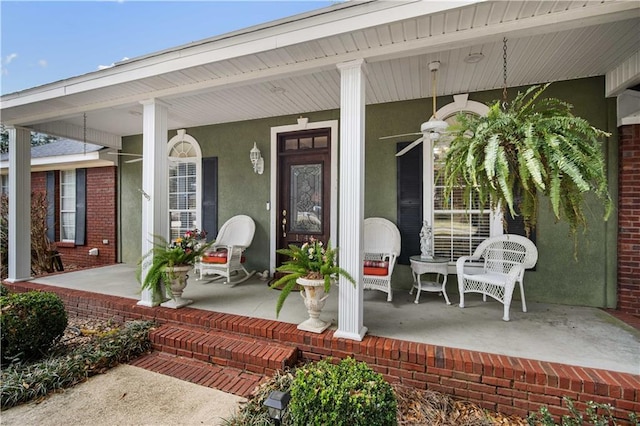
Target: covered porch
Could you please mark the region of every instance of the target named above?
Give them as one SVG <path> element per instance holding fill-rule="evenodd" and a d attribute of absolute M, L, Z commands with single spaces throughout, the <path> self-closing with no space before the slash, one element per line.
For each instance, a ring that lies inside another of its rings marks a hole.
<path fill-rule="evenodd" d="M 528 313 L 522 313 L 520 300 L 514 300 L 511 307 L 511 322 L 501 321 L 502 305 L 490 299 L 484 303 L 479 295 L 471 295 L 464 309 L 458 307 L 458 292 L 454 285 L 449 285 L 447 291 L 452 304 L 448 306 L 437 293 L 422 293 L 419 304 L 414 304 L 415 296 L 405 290 L 395 289 L 392 303 L 387 302 L 385 293 L 374 291 L 364 291 L 364 324 L 368 329 L 368 336 L 386 338 L 478 352 L 634 374 L 640 374 L 640 330 L 613 315 L 608 311 L 596 308 L 528 302 Z M 160 311 L 176 316 L 195 310 L 222 313 L 292 324 L 298 324 L 308 317 L 306 309 L 298 296 L 294 293 L 286 301 L 280 316 L 276 318 L 275 307 L 279 291 L 268 288 L 268 282 L 255 276 L 245 282 L 232 287 L 221 283 L 199 281 L 192 275 L 183 296 L 194 301 L 189 307 L 175 310 L 160 307 L 150 308 L 137 306 L 136 310 L 154 316 Z M 135 268 L 131 265 L 120 264 L 40 277 L 30 282 L 56 287 L 130 299 L 133 307 L 140 298 L 139 285 L 135 279 Z M 338 318 L 338 289 L 334 288 L 320 317 L 332 321 L 332 327 L 320 339 L 333 336 Z M 303 333 L 311 338 L 314 333 Z"/>

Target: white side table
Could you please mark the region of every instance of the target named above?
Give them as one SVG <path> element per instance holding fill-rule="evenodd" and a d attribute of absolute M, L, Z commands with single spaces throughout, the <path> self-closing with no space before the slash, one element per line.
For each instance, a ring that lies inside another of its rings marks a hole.
<path fill-rule="evenodd" d="M 418 304 L 421 291 L 434 292 L 442 293 L 447 304 L 451 305 L 446 290 L 446 286 L 448 274 L 448 266 L 449 258 L 436 257 L 429 259 L 423 258 L 419 255 L 410 256 L 410 260 L 414 283 L 410 293 L 412 294 L 414 288 L 418 289 L 414 303 Z M 435 281 L 427 281 L 423 282 L 420 275 L 430 273 L 436 274 Z"/>

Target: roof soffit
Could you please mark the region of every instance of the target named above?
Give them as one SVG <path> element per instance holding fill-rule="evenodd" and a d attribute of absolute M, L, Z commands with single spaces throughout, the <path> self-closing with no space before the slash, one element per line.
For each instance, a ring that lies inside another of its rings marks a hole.
<path fill-rule="evenodd" d="M 26 106 L 3 110 L 3 118 L 16 119 L 15 124 L 37 123 L 55 118 L 75 116 L 84 112 L 135 106 L 141 99 L 162 98 L 170 103 L 189 94 L 224 91 L 244 86 L 277 81 L 296 76 L 315 75 L 324 70 L 335 70 L 336 63 L 364 57 L 370 63 L 446 51 L 472 46 L 487 41 L 501 40 L 503 35 L 514 38 L 628 19 L 630 10 L 638 11 L 638 6 L 632 2 L 583 2 L 562 2 L 563 9 L 557 11 L 558 3 L 544 2 L 517 2 L 517 8 L 504 2 L 481 3 L 457 9 L 395 21 L 374 27 L 364 27 L 348 34 L 342 33 L 297 44 L 293 43 L 247 55 L 186 67 L 177 70 L 93 90 L 79 92 L 42 102 L 30 103 L 25 95 Z M 416 5 L 410 2 L 402 6 Z"/>

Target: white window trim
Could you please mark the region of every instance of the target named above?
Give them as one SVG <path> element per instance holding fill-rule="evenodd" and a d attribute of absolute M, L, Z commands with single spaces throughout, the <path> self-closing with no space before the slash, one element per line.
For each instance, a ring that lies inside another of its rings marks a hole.
<path fill-rule="evenodd" d="M 76 193 L 77 189 L 76 187 L 77 183 L 76 178 L 76 169 L 69 170 L 60 170 L 59 174 L 60 184 L 60 209 L 59 213 L 60 229 L 60 238 L 61 242 L 70 242 L 75 243 L 75 229 L 74 232 L 74 239 L 66 239 L 62 236 L 65 235 L 64 228 L 64 222 L 62 218 L 64 213 L 74 213 L 74 228 L 77 220 L 76 213 Z M 63 209 L 64 201 L 63 203 L 63 198 L 66 193 L 67 192 L 62 189 L 68 186 L 63 184 L 63 174 L 71 173 L 69 172 L 73 172 L 73 197 L 74 201 L 72 204 L 74 209 Z"/>
<path fill-rule="evenodd" d="M 433 195 L 434 191 L 434 178 L 433 141 L 428 137 L 423 143 L 423 216 L 423 220 L 427 220 L 430 225 L 433 226 L 434 220 Z M 485 116 L 489 111 L 489 107 L 482 103 L 468 99 L 469 94 L 459 94 L 453 96 L 455 100 L 436 111 L 435 116 L 441 120 L 445 120 L 460 112 L 469 112 L 481 116 Z M 490 226 L 490 236 L 494 236 L 503 234 L 502 216 L 500 211 L 493 210 L 490 214 L 491 219 Z M 455 273 L 455 263 L 450 263 L 449 270 L 450 273 Z"/>
<path fill-rule="evenodd" d="M 167 167 L 169 167 L 169 161 L 180 162 L 195 162 L 196 168 L 196 220 L 194 224 L 198 229 L 202 229 L 202 175 L 202 151 L 199 144 L 195 138 L 187 134 L 185 129 L 178 129 L 176 135 L 167 142 L 167 154 L 171 153 L 173 147 L 179 143 L 186 142 L 191 144 L 195 150 L 196 156 L 194 157 L 176 158 L 168 158 Z M 169 219 L 169 227 L 168 231 L 170 234 L 171 225 Z M 167 185 L 167 191 L 169 191 L 169 185 Z M 166 213 L 169 214 L 170 210 Z"/>
<path fill-rule="evenodd" d="M 1 179 L 0 188 L 0 194 L 4 194 L 8 196 L 9 188 L 9 177 L 10 176 L 2 174 L 0 178 Z"/>

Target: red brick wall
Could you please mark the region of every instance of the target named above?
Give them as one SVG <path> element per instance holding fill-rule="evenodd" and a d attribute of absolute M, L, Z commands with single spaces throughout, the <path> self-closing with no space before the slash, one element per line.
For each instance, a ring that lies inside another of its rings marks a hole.
<path fill-rule="evenodd" d="M 619 194 L 618 217 L 619 222 L 618 243 L 618 309 L 631 314 L 640 315 L 640 124 L 620 126 L 619 163 Z"/>
<path fill-rule="evenodd" d="M 56 170 L 55 200 L 58 200 L 56 206 L 56 228 L 55 232 L 57 249 L 61 256 L 65 268 L 72 267 L 84 268 L 117 263 L 116 241 L 117 193 L 116 185 L 117 171 L 116 167 L 99 167 L 97 168 L 88 168 L 86 179 L 87 190 L 86 245 L 78 246 L 72 243 L 64 243 L 59 241 L 60 234 L 59 225 L 59 174 Z M 32 192 L 46 192 L 46 172 L 34 172 L 32 176 Z M 92 248 L 98 248 L 99 256 L 89 256 L 88 251 Z M 107 240 L 109 244 L 104 244 L 102 240 Z"/>
<path fill-rule="evenodd" d="M 121 321 L 144 319 L 165 323 L 185 324 L 232 333 L 240 333 L 258 339 L 265 339 L 296 347 L 301 361 L 315 361 L 329 356 L 340 359 L 352 357 L 369 365 L 389 382 L 397 382 L 420 389 L 430 389 L 476 403 L 484 408 L 524 417 L 531 412 L 536 412 L 545 405 L 556 418 L 569 412 L 563 401 L 564 396 L 571 398 L 583 413 L 588 401 L 611 404 L 619 425 L 628 425 L 630 412 L 640 413 L 640 375 L 492 354 L 368 335 L 361 342 L 336 338 L 332 330 L 318 335 L 297 330 L 297 325 L 268 320 L 201 310 L 187 307 L 178 310 L 160 307 L 150 308 L 137 305 L 137 300 L 25 282 L 4 284 L 14 291 L 53 291 L 61 297 L 70 316 L 110 319 Z"/>

